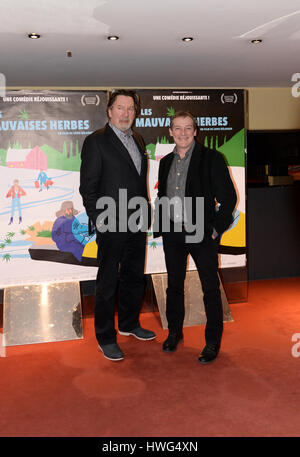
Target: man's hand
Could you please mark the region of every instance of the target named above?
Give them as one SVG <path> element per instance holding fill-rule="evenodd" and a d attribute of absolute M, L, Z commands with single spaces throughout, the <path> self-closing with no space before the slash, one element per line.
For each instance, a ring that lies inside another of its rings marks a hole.
<path fill-rule="evenodd" d="M 215 239 L 219 237 L 219 234 L 215 231 L 217 230 L 213 229 L 212 238 L 212 239 L 216 240 Z"/>

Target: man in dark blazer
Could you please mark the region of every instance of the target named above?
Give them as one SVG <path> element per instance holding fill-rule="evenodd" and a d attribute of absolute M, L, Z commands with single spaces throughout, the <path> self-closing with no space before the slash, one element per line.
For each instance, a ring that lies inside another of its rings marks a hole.
<path fill-rule="evenodd" d="M 232 224 L 232 215 L 236 202 L 236 193 L 226 164 L 223 157 L 219 152 L 207 148 L 199 144 L 195 139 L 197 132 L 197 123 L 190 113 L 181 111 L 175 114 L 171 121 L 170 134 L 173 138 L 176 145 L 174 151 L 161 159 L 159 167 L 158 188 L 158 197 L 156 204 L 154 229 L 155 237 L 162 235 L 168 278 L 168 283 L 166 305 L 166 314 L 169 332 L 168 337 L 163 344 L 163 351 L 172 352 L 176 350 L 179 342 L 183 340 L 184 304 L 184 284 L 186 273 L 187 257 L 190 253 L 197 268 L 201 282 L 204 296 L 204 303 L 207 320 L 205 331 L 206 344 L 199 358 L 200 363 L 209 363 L 216 359 L 220 348 L 223 325 L 223 314 L 218 275 L 218 248 L 220 235 Z M 170 205 L 166 213 L 159 204 L 163 196 L 174 202 L 181 201 L 184 205 Z M 163 223 L 169 218 L 170 229 L 163 229 Z M 184 206 L 185 199 L 191 202 L 190 206 Z M 197 211 L 199 201 L 203 205 L 198 207 L 203 211 Z"/>
<path fill-rule="evenodd" d="M 117 90 L 110 95 L 107 107 L 108 122 L 103 129 L 95 131 L 85 139 L 82 150 L 80 176 L 80 191 L 89 220 L 90 233 L 96 228 L 98 252 L 97 256 L 99 267 L 96 282 L 95 331 L 99 347 L 107 359 L 115 361 L 121 360 L 125 357 L 116 340 L 115 318 L 115 297 L 119 270 L 120 277 L 118 311 L 118 329 L 120 334 L 127 336 L 131 335 L 141 340 L 150 340 L 156 337 L 152 331 L 141 328 L 139 321 L 139 315 L 144 289 L 144 270 L 147 226 L 143 231 L 139 226 L 133 231 L 128 228 L 128 221 L 133 212 L 128 206 L 130 199 L 141 197 L 149 205 L 147 186 L 147 160 L 143 139 L 131 129 L 138 110 L 138 97 L 133 91 Z M 114 204 L 109 211 L 103 202 Z M 147 218 L 148 214 L 142 214 L 142 218 Z M 139 223 L 146 223 L 139 218 Z"/>

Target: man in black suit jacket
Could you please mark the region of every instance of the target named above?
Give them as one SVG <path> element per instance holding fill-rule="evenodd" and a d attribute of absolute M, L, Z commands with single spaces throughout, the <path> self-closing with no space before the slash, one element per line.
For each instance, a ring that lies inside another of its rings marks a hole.
<path fill-rule="evenodd" d="M 190 113 L 181 111 L 175 114 L 171 121 L 170 134 L 174 139 L 176 146 L 174 151 L 161 159 L 159 168 L 158 187 L 158 197 L 156 204 L 154 229 L 155 237 L 162 235 L 168 278 L 166 309 L 166 315 L 168 322 L 169 336 L 163 344 L 163 349 L 166 353 L 175 351 L 179 342 L 183 340 L 184 304 L 184 282 L 186 273 L 187 257 L 190 253 L 196 265 L 201 282 L 204 296 L 204 303 L 207 320 L 205 331 L 206 344 L 199 358 L 199 362 L 204 363 L 212 362 L 217 357 L 220 347 L 223 325 L 223 314 L 218 275 L 218 246 L 220 235 L 232 224 L 232 215 L 236 202 L 236 193 L 223 157 L 219 152 L 206 148 L 194 140 L 197 133 L 197 123 Z M 174 205 L 170 205 L 166 213 L 161 204 L 163 197 L 173 201 Z M 164 229 L 163 224 L 168 219 L 170 228 Z M 183 205 L 189 199 L 190 205 Z M 180 200 L 182 204 L 177 205 Z"/>
<path fill-rule="evenodd" d="M 128 209 L 129 201 L 139 196 L 148 206 L 147 177 L 147 159 L 142 138 L 131 130 L 138 108 L 138 97 L 133 91 L 119 90 L 112 93 L 108 101 L 107 110 L 109 121 L 104 128 L 93 133 L 85 139 L 82 150 L 80 176 L 80 191 L 89 220 L 90 232 L 96 228 L 98 252 L 97 256 L 99 267 L 96 282 L 95 326 L 96 337 L 100 348 L 106 358 L 115 361 L 122 360 L 124 356 L 116 341 L 116 334 L 114 318 L 115 300 L 119 267 L 120 278 L 118 312 L 118 325 L 119 333 L 126 336 L 131 335 L 141 340 L 150 340 L 155 338 L 155 334 L 151 331 L 141 328 L 139 321 L 140 308 L 144 290 L 144 270 L 146 239 L 147 221 L 148 214 L 141 212 L 142 219 L 138 217 L 139 226 L 135 225 L 135 230 L 129 230 L 128 223 L 134 209 Z M 140 230 L 142 224 L 145 230 Z"/>

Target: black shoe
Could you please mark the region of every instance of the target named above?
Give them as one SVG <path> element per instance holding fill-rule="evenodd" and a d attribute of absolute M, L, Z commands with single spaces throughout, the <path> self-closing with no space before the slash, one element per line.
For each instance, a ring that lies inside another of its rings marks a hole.
<path fill-rule="evenodd" d="M 163 346 L 163 351 L 166 352 L 174 352 L 177 348 L 178 343 L 183 341 L 183 335 L 182 330 L 181 332 L 175 333 L 169 333 L 169 334 L 168 338 L 164 341 Z"/>
<path fill-rule="evenodd" d="M 213 362 L 217 357 L 219 352 L 220 346 L 221 345 L 207 344 L 200 355 L 198 359 L 198 361 L 202 364 L 208 364 Z"/>
<path fill-rule="evenodd" d="M 103 345 L 98 344 L 99 348 L 102 352 L 105 358 L 106 358 L 113 361 L 119 361 L 124 359 L 124 355 L 117 343 L 113 343 L 109 344 Z"/>
<path fill-rule="evenodd" d="M 119 333 L 120 335 L 129 336 L 131 335 L 140 340 L 152 340 L 156 338 L 156 337 L 155 333 L 149 330 L 141 328 L 142 327 L 137 327 L 137 328 L 132 330 L 128 332 L 120 331 L 119 329 Z"/>

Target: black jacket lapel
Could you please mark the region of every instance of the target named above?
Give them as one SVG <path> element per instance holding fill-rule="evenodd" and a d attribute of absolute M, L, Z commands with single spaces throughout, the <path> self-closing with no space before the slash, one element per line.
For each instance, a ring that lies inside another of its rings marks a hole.
<path fill-rule="evenodd" d="M 164 165 L 161 171 L 161 175 L 159 178 L 160 197 L 164 195 L 166 195 L 167 185 L 167 181 L 172 162 L 174 157 L 174 153 L 170 153 L 166 158 L 163 163 Z"/>
<path fill-rule="evenodd" d="M 148 163 L 147 156 L 147 155 L 144 144 L 142 144 L 139 137 L 138 138 L 134 131 L 133 130 L 133 138 L 141 155 L 141 170 L 140 177 L 143 178 L 144 178 L 147 172 Z"/>
<path fill-rule="evenodd" d="M 185 194 L 186 196 L 190 195 L 190 188 L 197 179 L 199 180 L 200 178 L 198 172 L 199 174 L 199 162 L 201 158 L 202 154 L 202 150 L 200 144 L 196 142 L 193 150 L 188 169 L 186 183 Z"/>
<path fill-rule="evenodd" d="M 113 131 L 108 124 L 107 124 L 105 132 L 109 141 L 110 141 L 111 145 L 115 148 L 117 152 L 121 154 L 122 156 L 126 161 L 132 170 L 133 171 L 139 176 L 139 175 L 136 168 L 134 163 L 128 151 L 116 134 Z"/>

